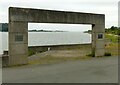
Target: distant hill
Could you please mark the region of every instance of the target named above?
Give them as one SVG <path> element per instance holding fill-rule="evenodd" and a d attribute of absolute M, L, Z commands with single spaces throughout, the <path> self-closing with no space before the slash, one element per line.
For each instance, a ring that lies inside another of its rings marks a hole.
<path fill-rule="evenodd" d="M 105 28 L 105 33 L 109 34 L 120 35 L 120 27 L 111 26 L 111 28 Z M 90 33 L 91 35 L 92 31 L 93 30 L 87 30 L 89 31 L 84 31 L 84 33 Z"/>
<path fill-rule="evenodd" d="M 8 32 L 8 23 L 0 23 L 0 32 Z M 38 30 L 34 29 L 36 30 L 28 30 L 28 32 L 66 32 L 68 31 L 55 30 L 56 31 L 50 30 Z"/>
<path fill-rule="evenodd" d="M 58 30 L 52 31 L 54 30 L 38 30 L 34 29 L 36 30 L 28 30 L 28 32 L 68 32 L 66 31 L 62 31 Z"/>
<path fill-rule="evenodd" d="M 92 31 L 93 30 L 87 30 L 89 31 L 84 31 L 84 33 L 90 33 L 91 35 Z"/>

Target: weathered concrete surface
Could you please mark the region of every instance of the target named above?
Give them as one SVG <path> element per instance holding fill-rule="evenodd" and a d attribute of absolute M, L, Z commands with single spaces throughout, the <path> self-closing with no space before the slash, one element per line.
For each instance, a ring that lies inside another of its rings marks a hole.
<path fill-rule="evenodd" d="M 9 10 L 9 57 L 9 65 L 26 64 L 27 64 L 27 58 L 28 52 L 27 48 L 28 44 L 28 35 L 27 31 L 28 27 L 28 22 L 46 23 L 58 23 L 75 24 L 92 24 L 92 31 L 93 29 L 92 38 L 92 48 L 95 54 L 95 56 L 103 56 L 104 54 L 104 37 L 102 39 L 98 39 L 98 34 L 102 33 L 103 35 L 104 36 L 105 20 L 105 15 L 103 14 L 84 13 L 78 12 L 59 11 L 49 10 L 38 9 L 20 8 L 16 8 L 10 7 Z M 23 36 L 22 39 L 24 41 L 20 41 L 16 42 L 15 40 L 15 36 L 19 36 L 20 37 Z M 22 35 L 20 36 L 18 35 Z"/>
<path fill-rule="evenodd" d="M 118 57 L 105 57 L 103 58 L 95 58 L 91 60 L 76 61 L 63 63 L 47 65 L 35 65 L 25 66 L 9 68 L 3 68 L 2 74 L 3 74 L 2 76 L 3 80 L 2 78 L 3 83 L 105 83 L 105 84 L 106 85 L 106 83 L 116 83 L 118 82 Z M 112 84 L 115 85 L 117 84 Z"/>
<path fill-rule="evenodd" d="M 0 53 L 0 84 L 2 84 L 2 55 Z"/>
<path fill-rule="evenodd" d="M 14 8 L 10 7 L 9 10 L 9 16 L 10 14 L 9 18 L 12 23 L 12 21 L 19 22 L 32 22 L 47 23 L 61 23 L 76 24 L 105 24 L 105 18 L 104 14 L 99 14 L 87 13 L 77 12 L 61 11 L 50 10 L 38 9 L 22 8 Z"/>
<path fill-rule="evenodd" d="M 27 62 L 28 58 L 27 60 L 28 54 L 28 27 L 27 23 L 23 22 L 9 22 L 9 63 L 8 61 L 9 65 L 25 64 L 27 64 Z M 15 36 L 19 36 L 17 35 L 23 35 L 23 41 L 15 41 Z"/>

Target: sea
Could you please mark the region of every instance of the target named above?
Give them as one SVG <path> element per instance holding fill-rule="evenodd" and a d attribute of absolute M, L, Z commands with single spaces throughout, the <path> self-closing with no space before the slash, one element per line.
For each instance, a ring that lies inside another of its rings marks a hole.
<path fill-rule="evenodd" d="M 57 45 L 72 44 L 84 44 L 91 43 L 91 34 L 86 33 L 82 32 L 28 32 L 28 46 L 38 46 L 53 45 Z M 0 54 L 2 54 L 4 50 L 8 50 L 8 32 L 0 32 L 0 42 L 1 40 L 0 45 Z"/>

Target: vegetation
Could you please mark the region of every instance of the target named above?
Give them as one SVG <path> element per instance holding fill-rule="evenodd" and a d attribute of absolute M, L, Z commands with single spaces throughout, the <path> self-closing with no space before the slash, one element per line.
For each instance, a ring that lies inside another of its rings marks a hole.
<path fill-rule="evenodd" d="M 28 50 L 28 56 L 34 55 L 36 53 L 34 51 L 30 50 Z"/>
<path fill-rule="evenodd" d="M 112 56 L 112 54 L 108 52 L 105 52 L 104 56 Z M 91 57 L 95 57 L 95 54 L 91 53 L 92 54 L 85 55 Z"/>
<path fill-rule="evenodd" d="M 113 34 L 105 34 L 105 38 L 109 40 L 109 42 L 116 43 L 118 42 L 118 36 Z"/>
<path fill-rule="evenodd" d="M 112 26 L 111 28 L 107 28 L 105 29 L 105 33 L 108 34 L 120 35 L 120 27 L 118 27 Z"/>
<path fill-rule="evenodd" d="M 105 52 L 104 56 L 111 56 L 112 54 L 108 52 Z"/>
<path fill-rule="evenodd" d="M 55 30 L 42 30 L 44 29 L 40 30 L 35 30 L 37 29 L 33 30 L 28 30 L 28 32 L 66 32 L 68 31 L 57 30 L 53 31 Z"/>
<path fill-rule="evenodd" d="M 105 33 L 108 34 L 120 35 L 120 27 L 111 26 L 111 28 L 105 28 Z M 84 31 L 84 33 L 92 33 L 92 30 L 87 30 L 89 31 Z"/>
<path fill-rule="evenodd" d="M 57 57 L 59 56 L 54 57 L 50 55 L 46 55 L 48 56 L 45 56 L 33 61 L 30 61 L 29 64 L 50 64 L 59 63 L 67 61 L 73 61 L 84 60 L 91 59 L 91 58 L 86 56 L 80 57 L 73 57 L 75 56 L 71 57 Z"/>
<path fill-rule="evenodd" d="M 84 31 L 84 33 L 90 33 L 91 35 L 92 31 L 93 30 L 87 30 L 89 31 Z"/>
<path fill-rule="evenodd" d="M 92 50 L 92 53 L 85 55 L 91 57 L 95 57 L 95 50 Z"/>
<path fill-rule="evenodd" d="M 111 26 L 113 27 L 106 29 L 105 30 L 105 34 L 106 32 L 105 37 L 108 41 L 106 41 L 105 51 L 106 50 L 105 56 L 118 55 L 118 38 L 120 34 L 120 27 Z"/>
<path fill-rule="evenodd" d="M 91 54 L 87 54 L 86 56 L 92 57 L 96 57 L 95 56 L 92 52 Z"/>

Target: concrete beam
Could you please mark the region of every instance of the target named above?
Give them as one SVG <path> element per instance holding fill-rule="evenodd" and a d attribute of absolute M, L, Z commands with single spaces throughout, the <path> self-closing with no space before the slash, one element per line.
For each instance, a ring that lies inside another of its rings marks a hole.
<path fill-rule="evenodd" d="M 32 22 L 47 23 L 62 23 L 77 24 L 103 24 L 105 23 L 104 18 L 105 18 L 104 14 L 99 14 L 87 13 L 77 12 L 61 11 L 49 10 L 37 9 L 21 8 L 15 8 L 11 7 L 10 6 L 9 11 L 10 17 L 9 15 L 10 22 L 13 21 L 17 21 Z"/>

